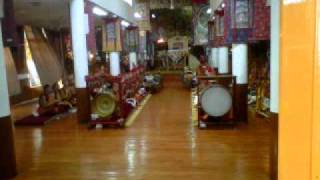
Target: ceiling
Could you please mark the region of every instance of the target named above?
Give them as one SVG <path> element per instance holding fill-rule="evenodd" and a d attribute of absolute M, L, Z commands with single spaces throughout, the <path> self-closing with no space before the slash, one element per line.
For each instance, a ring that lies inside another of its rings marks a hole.
<path fill-rule="evenodd" d="M 18 24 L 27 24 L 40 27 L 45 27 L 51 29 L 59 29 L 68 26 L 69 22 L 69 0 L 14 0 L 15 13 L 16 19 Z"/>
<path fill-rule="evenodd" d="M 175 8 L 180 8 L 186 6 L 190 6 L 192 5 L 192 1 L 190 0 L 149 0 L 150 2 L 150 9 L 158 9 L 174 7 Z"/>

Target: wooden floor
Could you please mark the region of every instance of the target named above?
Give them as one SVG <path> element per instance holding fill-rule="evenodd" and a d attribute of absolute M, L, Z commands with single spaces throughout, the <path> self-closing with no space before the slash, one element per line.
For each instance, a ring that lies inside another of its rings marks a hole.
<path fill-rule="evenodd" d="M 165 83 L 165 89 L 160 93 L 152 97 L 138 118 L 130 128 L 122 129 L 87 130 L 85 126 L 77 124 L 74 115 L 66 118 L 54 121 L 42 128 L 20 127 L 15 129 L 16 139 L 16 148 L 19 174 L 16 179 L 134 179 L 158 180 L 176 179 L 245 180 L 264 180 L 269 179 L 268 165 L 269 147 L 269 126 L 268 121 L 251 117 L 249 125 L 241 125 L 235 129 L 223 130 L 199 130 L 193 126 L 190 117 L 190 92 L 184 89 L 178 81 L 178 77 L 167 77 Z M 13 116 L 18 117 L 24 112 L 19 108 L 13 108 Z"/>

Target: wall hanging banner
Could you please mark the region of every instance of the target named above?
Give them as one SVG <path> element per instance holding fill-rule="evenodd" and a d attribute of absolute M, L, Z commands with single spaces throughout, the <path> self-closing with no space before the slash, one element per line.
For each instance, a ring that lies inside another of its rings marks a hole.
<path fill-rule="evenodd" d="M 96 44 L 95 27 L 95 15 L 93 13 L 93 9 L 95 5 L 89 1 L 85 1 L 85 12 L 88 16 L 88 29 L 89 31 L 87 35 L 87 45 L 88 49 L 92 54 L 96 54 L 97 50 Z"/>
<path fill-rule="evenodd" d="M 8 87 L 9 95 L 12 96 L 20 94 L 21 92 L 20 82 L 19 82 L 16 68 L 15 64 L 10 48 L 4 48 L 4 57 L 6 66 L 6 70 Z"/>
<path fill-rule="evenodd" d="M 41 81 L 42 86 L 43 85 L 47 84 L 51 85 L 56 82 L 60 80 L 62 77 L 62 71 L 63 67 L 61 65 L 59 61 L 58 55 L 56 53 L 50 45 L 44 38 L 40 30 L 26 26 L 25 29 L 26 36 L 29 44 L 32 56 L 33 59 Z"/>
<path fill-rule="evenodd" d="M 253 0 L 226 0 L 225 7 L 225 16 L 226 30 L 225 34 L 226 38 L 226 42 L 229 44 L 236 43 L 247 43 L 249 39 L 252 35 L 252 30 L 253 22 L 252 24 L 253 10 Z"/>
<path fill-rule="evenodd" d="M 130 27 L 126 28 L 125 33 L 124 31 L 125 36 L 124 40 L 125 48 L 127 52 L 138 52 L 139 50 L 139 31 L 138 27 L 134 26 L 128 26 Z"/>
<path fill-rule="evenodd" d="M 214 22 L 213 27 L 209 30 L 211 30 L 214 37 L 213 43 L 213 47 L 217 47 L 224 46 L 226 43 L 226 32 L 228 25 L 229 25 L 227 21 L 226 22 L 225 10 L 221 8 L 221 9 L 215 11 L 214 14 L 215 19 Z"/>
<path fill-rule="evenodd" d="M 137 19 L 137 22 L 140 30 L 146 30 L 144 31 L 151 30 L 150 17 L 150 2 L 145 2 L 143 3 L 137 3 L 135 7 L 135 12 L 138 14 L 135 14 L 141 17 Z"/>
<path fill-rule="evenodd" d="M 107 19 L 105 20 L 105 24 L 103 30 L 103 50 L 107 52 L 117 52 L 122 51 L 122 46 L 121 31 L 121 27 L 120 20 L 116 18 L 112 19 Z"/>
<path fill-rule="evenodd" d="M 224 2 L 225 6 L 224 10 L 225 35 L 224 33 L 225 39 L 226 44 L 238 43 L 247 43 L 251 41 L 266 40 L 270 39 L 270 8 L 267 3 L 267 0 L 225 0 Z"/>
<path fill-rule="evenodd" d="M 270 7 L 268 1 L 269 0 L 255 0 L 254 8 L 253 23 L 253 27 L 252 36 L 250 39 L 251 41 L 264 40 L 269 40 L 270 38 Z"/>

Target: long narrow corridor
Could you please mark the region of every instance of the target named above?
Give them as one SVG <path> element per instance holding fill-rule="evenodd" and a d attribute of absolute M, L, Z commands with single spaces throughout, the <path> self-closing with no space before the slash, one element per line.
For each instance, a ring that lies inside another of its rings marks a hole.
<path fill-rule="evenodd" d="M 268 166 L 269 138 L 268 122 L 251 117 L 249 125 L 241 125 L 235 129 L 221 130 L 200 130 L 192 125 L 190 118 L 190 92 L 182 87 L 179 76 L 166 76 L 164 88 L 159 94 L 153 95 L 139 116 L 130 128 L 123 129 L 88 130 L 85 126 L 77 124 L 74 115 L 66 118 L 51 122 L 42 128 L 16 128 L 16 144 L 19 173 L 17 179 L 55 179 L 130 179 L 202 179 L 225 180 L 261 180 L 268 179 Z"/>

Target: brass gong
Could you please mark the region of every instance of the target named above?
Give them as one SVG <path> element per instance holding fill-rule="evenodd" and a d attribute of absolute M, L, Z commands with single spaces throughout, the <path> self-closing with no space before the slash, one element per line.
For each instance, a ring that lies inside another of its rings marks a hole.
<path fill-rule="evenodd" d="M 92 103 L 92 113 L 96 114 L 100 117 L 104 117 L 103 118 L 111 116 L 115 111 L 116 107 L 116 101 L 114 95 L 111 93 L 103 93 L 105 94 L 101 94 L 94 98 L 93 102 Z"/>

